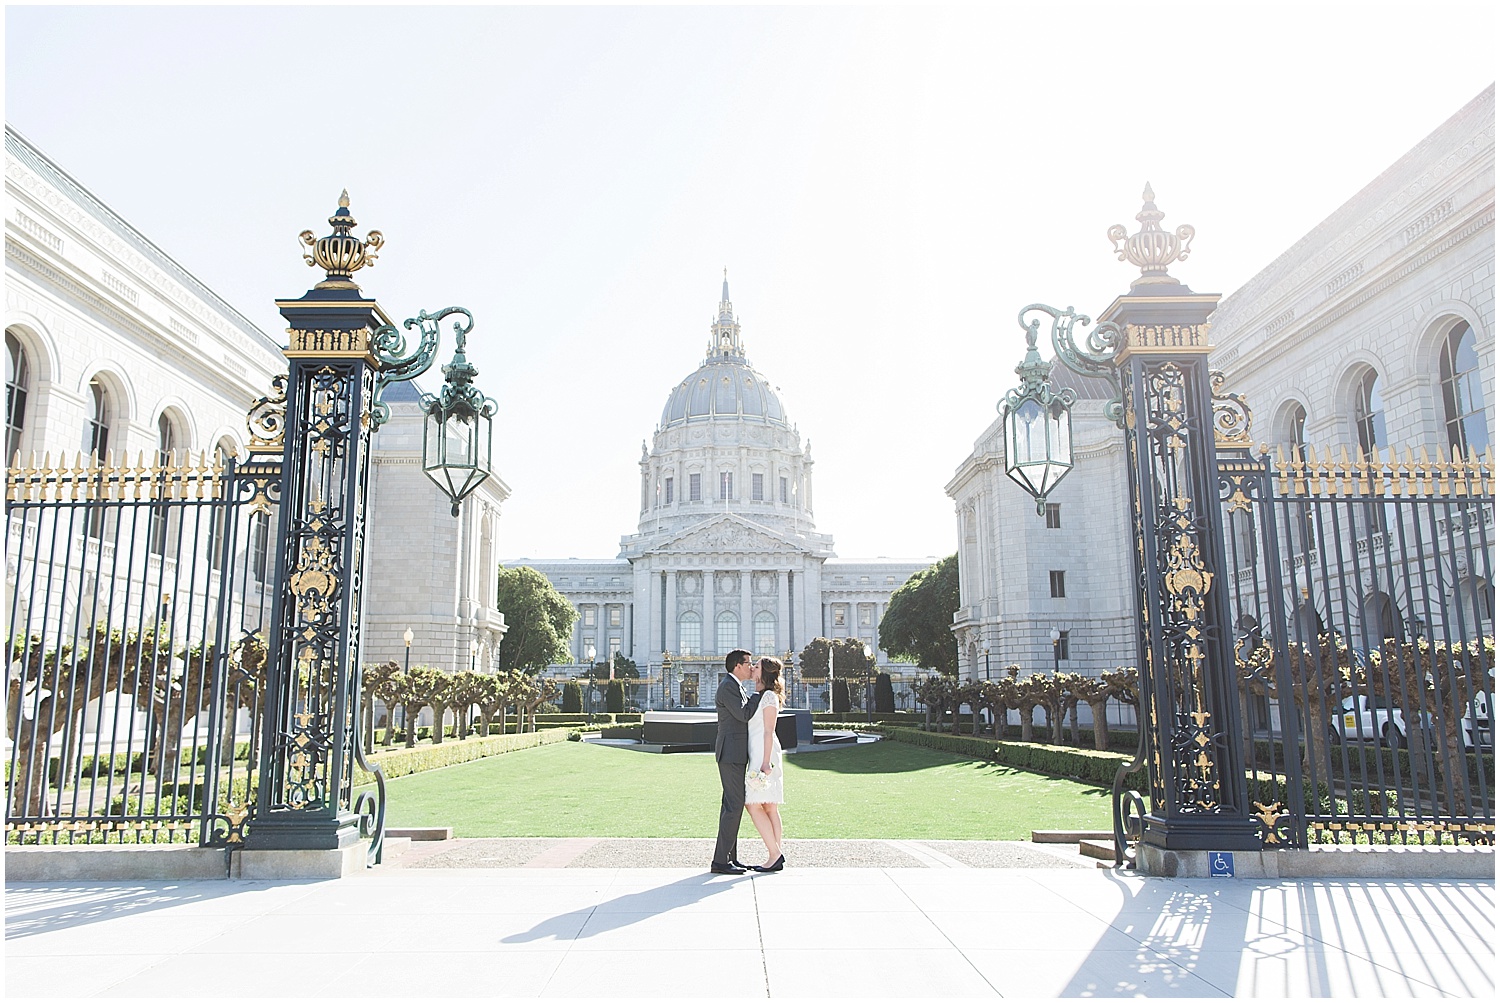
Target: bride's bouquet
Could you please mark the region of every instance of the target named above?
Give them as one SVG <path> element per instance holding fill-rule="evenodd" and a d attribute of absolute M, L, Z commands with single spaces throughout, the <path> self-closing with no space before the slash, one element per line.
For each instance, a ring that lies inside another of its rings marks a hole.
<path fill-rule="evenodd" d="M 772 781 L 772 774 L 769 772 L 762 772 L 758 770 L 748 770 L 746 775 L 747 789 L 754 791 L 763 791 L 769 788 Z"/>

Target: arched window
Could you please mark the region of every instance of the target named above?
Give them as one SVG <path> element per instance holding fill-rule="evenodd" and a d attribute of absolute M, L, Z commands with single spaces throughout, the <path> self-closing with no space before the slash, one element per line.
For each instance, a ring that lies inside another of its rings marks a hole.
<path fill-rule="evenodd" d="M 1371 369 L 1361 379 L 1356 393 L 1355 406 L 1355 418 L 1360 452 L 1367 456 L 1376 448 L 1383 450 L 1388 446 L 1381 381 L 1378 373 Z"/>
<path fill-rule="evenodd" d="M 726 655 L 739 646 L 739 623 L 738 618 L 733 612 L 725 611 L 717 616 L 716 627 L 717 654 Z"/>
<path fill-rule="evenodd" d="M 110 438 L 111 404 L 108 393 L 96 377 L 89 382 L 89 416 L 85 426 L 83 447 L 93 456 L 102 460 L 110 449 Z M 103 502 L 91 503 L 85 517 L 85 532 L 91 537 L 102 539 L 105 532 L 106 514 Z"/>
<path fill-rule="evenodd" d="M 97 378 L 89 382 L 90 400 L 90 415 L 86 426 L 83 445 L 86 450 L 102 459 L 109 448 L 111 411 L 111 404 L 108 393 Z"/>
<path fill-rule="evenodd" d="M 1482 455 L 1489 443 L 1484 396 L 1474 331 L 1469 324 L 1461 322 L 1449 334 L 1443 346 L 1440 364 L 1441 381 L 1447 436 L 1450 448 L 1456 448 L 1466 455 L 1470 448 Z"/>
<path fill-rule="evenodd" d="M 223 550 L 227 521 L 227 509 L 220 506 L 214 509 L 211 521 L 208 545 L 209 561 L 211 569 L 216 571 L 221 570 L 223 563 Z M 229 461 L 234 457 L 236 450 L 232 440 L 226 439 L 220 441 L 216 447 L 217 466 L 227 468 Z"/>
<path fill-rule="evenodd" d="M 776 656 L 777 642 L 776 620 L 775 615 L 768 611 L 763 611 L 755 615 L 753 645 L 755 652 L 760 655 Z"/>
<path fill-rule="evenodd" d="M 1291 459 L 1304 464 L 1309 460 L 1309 450 L 1306 436 L 1307 412 L 1303 405 L 1295 403 L 1288 416 L 1287 439 L 1288 451 Z M 1296 538 L 1291 543 L 1304 554 L 1313 547 L 1315 538 L 1313 507 L 1307 502 L 1298 502 L 1293 513 Z"/>
<path fill-rule="evenodd" d="M 678 628 L 678 647 L 681 655 L 690 657 L 700 655 L 702 648 L 702 626 L 700 618 L 696 613 L 690 611 L 684 613 L 679 617 Z"/>
<path fill-rule="evenodd" d="M 168 539 L 171 535 L 172 511 L 168 502 L 161 498 L 151 509 L 149 540 L 151 552 L 162 556 L 166 555 Z M 158 435 L 157 466 L 163 471 L 157 475 L 159 483 L 165 485 L 165 469 L 172 460 L 174 452 L 178 445 L 176 432 L 169 416 L 164 412 L 158 419 Z M 159 491 L 164 496 L 166 491 Z"/>
<path fill-rule="evenodd" d="M 26 415 L 26 407 L 30 389 L 30 365 L 24 346 L 12 332 L 7 329 L 6 336 L 7 360 L 6 383 L 6 443 L 4 460 L 8 465 L 20 450 Z"/>

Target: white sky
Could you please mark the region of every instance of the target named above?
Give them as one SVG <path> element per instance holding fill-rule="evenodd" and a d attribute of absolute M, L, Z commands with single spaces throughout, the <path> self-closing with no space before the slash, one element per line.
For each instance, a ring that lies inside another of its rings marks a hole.
<path fill-rule="evenodd" d="M 1117 221 L 1134 230 L 1143 181 L 1152 182 L 1168 226 L 1195 225 L 1194 256 L 1172 270 L 1198 291 L 1232 292 L 1494 80 L 1495 17 L 1490 5 L 1018 3 L 941 10 L 840 8 L 6 8 L 6 119 L 112 207 L 269 333 L 283 329 L 272 300 L 300 294 L 317 277 L 302 264 L 294 236 L 305 227 L 320 233 L 344 186 L 361 226 L 382 229 L 389 243 L 362 283 L 394 317 L 461 303 L 478 318 L 471 344 L 483 388 L 499 400 L 496 467 L 515 492 L 501 521 L 505 556 L 610 557 L 637 522 L 639 454 L 672 387 L 700 363 L 725 266 L 752 364 L 765 373 L 815 451 L 817 522 L 843 556 L 939 557 L 954 550 L 954 517 L 943 487 L 993 416 L 1024 347 L 1015 312 L 1035 300 L 1097 313 L 1128 286 L 1133 270 L 1114 259 L 1103 231 Z"/>

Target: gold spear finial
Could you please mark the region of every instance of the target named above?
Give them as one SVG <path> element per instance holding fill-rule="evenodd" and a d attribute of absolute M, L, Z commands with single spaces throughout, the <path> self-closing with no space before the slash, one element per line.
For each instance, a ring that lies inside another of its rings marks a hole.
<path fill-rule="evenodd" d="M 347 188 L 342 190 L 338 203 L 339 207 L 344 208 L 349 208 L 350 204 Z"/>

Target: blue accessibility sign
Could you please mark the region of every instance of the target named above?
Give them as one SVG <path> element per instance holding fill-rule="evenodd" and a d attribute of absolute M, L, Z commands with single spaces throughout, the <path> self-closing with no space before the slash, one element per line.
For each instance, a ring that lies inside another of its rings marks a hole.
<path fill-rule="evenodd" d="M 1208 856 L 1210 877 L 1234 877 L 1234 862 L 1232 853 L 1224 851 L 1209 851 Z"/>

